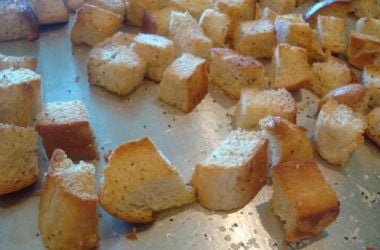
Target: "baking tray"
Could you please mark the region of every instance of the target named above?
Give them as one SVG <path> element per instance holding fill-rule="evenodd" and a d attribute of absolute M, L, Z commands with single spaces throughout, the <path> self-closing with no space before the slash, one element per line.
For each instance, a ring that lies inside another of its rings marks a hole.
<path fill-rule="evenodd" d="M 297 249 L 364 249 L 368 246 L 380 247 L 380 152 L 373 144 L 367 140 L 351 156 L 347 165 L 343 167 L 335 167 L 328 164 L 316 155 L 318 164 L 328 182 L 339 196 L 341 210 L 336 222 L 331 225 L 318 237 L 291 244 L 284 243 L 282 224 L 269 208 L 273 188 L 269 185 L 265 186 L 252 201 L 243 208 L 228 212 L 215 212 L 204 209 L 197 203 L 178 208 L 169 209 L 159 213 L 154 223 L 142 225 L 126 223 L 111 216 L 99 207 L 99 249 Z M 121 98 L 100 88 L 88 85 L 86 62 L 90 48 L 86 46 L 72 46 L 69 37 L 72 20 L 72 15 L 68 24 L 43 27 L 39 41 L 19 41 L 0 43 L 0 53 L 19 56 L 32 55 L 39 57 L 37 72 L 43 76 L 44 102 L 78 100 L 84 103 L 90 115 L 90 122 L 95 134 L 99 152 L 102 156 L 122 143 L 148 135 L 164 154 L 182 174 L 186 182 L 190 179 L 196 163 L 200 162 L 228 135 L 232 128 L 232 116 L 236 103 L 211 86 L 205 99 L 190 114 L 185 114 L 157 100 L 158 85 L 147 81 L 136 91 L 125 98 Z M 0 237 L 1 249 L 44 249 L 38 228 L 38 215 L 39 193 L 48 164 L 40 140 L 39 145 L 39 163 L 41 174 L 39 181 L 30 187 L 16 193 L 0 196 Z M 316 111 L 316 102 L 308 91 L 301 91 L 295 94 L 298 104 L 298 113 L 297 124 L 307 127 L 309 136 L 313 134 L 314 122 L 312 117 Z M 103 158 L 96 163 L 98 180 L 106 163 Z"/>

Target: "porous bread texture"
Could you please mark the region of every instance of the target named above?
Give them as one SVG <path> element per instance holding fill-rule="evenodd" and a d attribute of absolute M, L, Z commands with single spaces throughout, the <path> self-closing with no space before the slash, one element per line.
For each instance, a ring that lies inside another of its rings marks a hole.
<path fill-rule="evenodd" d="M 288 161 L 275 166 L 272 170 L 273 194 L 271 206 L 275 214 L 284 222 L 285 238 L 289 242 L 294 242 L 321 234 L 326 227 L 337 219 L 340 209 L 339 201 L 335 192 L 326 182 L 321 172 L 316 164 L 312 162 L 292 161 Z"/>
<path fill-rule="evenodd" d="M 215 4 L 218 0 L 199 0 L 195 1 L 183 0 L 168 0 L 170 4 L 170 5 L 174 6 L 180 10 L 181 11 L 187 11 L 198 21 L 200 17 L 203 12 L 207 9 L 215 9 Z M 231 1 L 235 1 L 237 0 L 233 0 Z"/>
<path fill-rule="evenodd" d="M 354 31 L 350 31 L 348 38 L 348 42 L 346 52 L 346 56 L 348 59 L 348 63 L 355 67 L 359 69 L 363 69 L 366 65 L 370 65 L 374 64 L 380 60 L 380 38 L 375 36 L 362 33 Z"/>
<path fill-rule="evenodd" d="M 264 7 L 262 11 L 262 15 L 261 15 L 260 19 L 268 20 L 272 21 L 273 25 L 276 19 L 279 14 L 275 11 L 268 7 Z M 258 5 L 257 6 L 258 8 Z"/>
<path fill-rule="evenodd" d="M 366 130 L 365 129 L 365 133 L 369 139 L 373 141 L 379 148 L 380 146 L 380 107 L 376 107 L 370 111 L 366 116 L 366 118 L 368 126 Z"/>
<path fill-rule="evenodd" d="M 66 7 L 62 0 L 30 0 L 29 2 L 29 6 L 31 7 L 33 11 L 36 15 L 38 20 L 38 23 L 43 25 L 47 24 L 51 24 L 67 22 L 69 17 L 67 8 Z"/>
<path fill-rule="evenodd" d="M 0 5 L 0 41 L 8 41 L 21 39 L 32 40 L 36 40 L 39 36 L 39 30 L 37 18 L 25 0 L 10 0 L 6 1 L 2 1 Z"/>
<path fill-rule="evenodd" d="M 33 128 L 29 127 L 26 128 L 13 125 L 0 123 L 0 195 L 18 191 L 34 183 L 39 178 L 39 171 L 37 159 L 38 138 L 38 134 Z"/>
<path fill-rule="evenodd" d="M 369 17 L 363 17 L 359 19 L 356 21 L 355 31 L 366 34 L 375 36 L 380 39 L 380 19 L 373 18 Z"/>
<path fill-rule="evenodd" d="M 341 18 L 332 16 L 327 16 L 319 15 L 317 19 L 317 27 L 319 40 L 322 48 L 337 54 L 345 52 L 346 47 L 345 38 L 345 20 Z"/>
<path fill-rule="evenodd" d="M 306 87 L 319 97 L 323 97 L 325 95 L 329 92 L 339 87 L 352 83 L 352 71 L 349 67 L 345 61 L 343 61 L 336 57 L 330 56 L 328 60 L 324 62 L 316 62 L 312 64 L 311 70 L 312 74 L 312 78 L 310 82 Z"/>
<path fill-rule="evenodd" d="M 145 77 L 148 79 L 158 82 L 161 81 L 163 74 L 166 69 L 175 59 L 175 50 L 174 45 L 172 41 L 162 36 L 151 34 L 146 34 L 140 33 L 134 37 L 131 47 L 140 57 L 144 58 L 147 62 Z"/>
<path fill-rule="evenodd" d="M 14 69 L 25 68 L 35 71 L 37 67 L 37 58 L 34 56 L 21 56 L 23 57 L 13 56 L 7 55 L 0 53 L 0 71 L 5 69 L 14 68 Z"/>
<path fill-rule="evenodd" d="M 106 10 L 107 10 L 119 15 L 124 19 L 126 15 L 126 9 L 124 0 L 86 0 L 86 3 L 94 5 Z"/>
<path fill-rule="evenodd" d="M 356 16 L 360 18 L 363 17 L 372 17 L 379 18 L 380 16 L 380 0 L 352 0 L 352 10 Z"/>
<path fill-rule="evenodd" d="M 226 42 L 227 34 L 231 21 L 229 17 L 225 14 L 214 9 L 206 9 L 202 14 L 199 20 L 199 25 L 204 31 L 205 35 L 212 39 L 213 43 L 213 47 L 227 47 Z"/>
<path fill-rule="evenodd" d="M 146 59 L 141 57 L 132 49 L 114 42 L 110 42 L 95 48 L 90 51 L 89 57 L 87 63 L 87 70 L 89 83 L 93 85 L 99 86 L 107 90 L 120 96 L 125 96 L 135 91 L 138 87 L 142 85 L 144 76 L 146 71 L 147 63 Z"/>
<path fill-rule="evenodd" d="M 304 129 L 287 120 L 277 116 L 269 116 L 260 120 L 259 122 L 263 135 L 269 139 L 270 145 L 269 149 L 271 158 L 271 165 L 274 166 L 280 163 L 293 160 L 304 161 L 314 161 L 314 151 L 313 146 L 306 134 Z"/>
<path fill-rule="evenodd" d="M 267 139 L 258 132 L 237 130 L 230 133 L 227 138 L 222 141 L 204 161 L 204 163 L 197 164 L 193 173 L 190 185 L 194 187 L 196 191 L 197 199 L 202 206 L 208 209 L 215 210 L 230 210 L 240 208 L 244 206 L 254 198 L 254 197 L 266 183 L 268 172 L 267 147 L 268 143 Z"/>
<path fill-rule="evenodd" d="M 122 45 L 128 47 L 132 44 L 133 40 L 133 39 L 136 35 L 137 34 L 126 32 L 119 31 L 110 37 L 108 37 L 101 41 L 96 43 L 93 47 L 100 47 L 108 43 L 114 43 L 120 45 Z"/>
<path fill-rule="evenodd" d="M 286 89 L 282 88 L 275 90 L 260 90 L 253 88 L 243 88 L 242 90 L 240 99 L 236 107 L 234 117 L 235 127 L 250 130 L 257 128 L 261 119 L 270 115 L 275 116 L 279 116 L 292 122 L 295 123 L 297 111 L 296 103 L 292 95 Z"/>
<path fill-rule="evenodd" d="M 186 186 L 182 177 L 178 171 L 174 168 L 148 137 L 143 138 L 125 143 L 118 146 L 112 153 L 109 158 L 108 164 L 104 169 L 104 180 L 100 187 L 99 194 L 100 204 L 107 212 L 120 219 L 131 222 L 138 223 L 147 223 L 154 220 L 154 213 L 166 209 L 176 206 L 181 206 L 191 203 L 195 200 L 195 196 L 194 191 Z"/>
<path fill-rule="evenodd" d="M 261 0 L 260 2 L 260 6 L 263 8 L 267 7 L 280 14 L 286 14 L 291 13 L 294 9 L 296 5 L 296 0 Z"/>
<path fill-rule="evenodd" d="M 207 93 L 208 89 L 207 62 L 205 59 L 197 57 L 191 54 L 183 53 L 181 57 L 177 58 L 164 72 L 162 80 L 160 83 L 158 91 L 158 98 L 168 104 L 177 108 L 186 113 L 191 112 L 202 100 Z"/>
<path fill-rule="evenodd" d="M 244 87 L 254 87 L 260 89 L 268 88 L 268 80 L 265 74 L 265 70 L 263 64 L 252 57 L 239 55 L 236 51 L 230 49 L 218 48 L 213 48 L 211 51 L 211 55 L 209 69 L 209 78 L 211 83 L 214 84 L 224 91 L 228 96 L 236 100 L 240 98 L 241 89 Z"/>
<path fill-rule="evenodd" d="M 90 4 L 85 3 L 81 8 L 77 10 L 74 20 L 74 23 L 71 30 L 71 42 L 75 45 L 84 43 L 92 46 L 106 38 L 111 36 L 115 33 L 122 27 L 123 17 L 109 11 Z"/>
<path fill-rule="evenodd" d="M 257 58 L 272 58 L 273 52 L 276 45 L 276 37 L 273 23 L 271 20 L 262 19 L 256 20 L 244 21 L 239 24 L 236 29 L 234 35 L 232 39 L 232 44 L 234 49 L 239 53 L 243 55 L 250 56 Z"/>
<path fill-rule="evenodd" d="M 96 185 L 95 172 L 95 166 L 90 163 L 82 162 L 75 164 L 68 158 L 63 150 L 56 149 L 53 154 L 48 168 L 46 178 L 42 189 L 39 207 L 39 229 L 43 242 L 48 249 L 91 249 L 97 246 L 98 242 L 98 224 L 97 201 L 97 196 L 95 192 Z"/>
<path fill-rule="evenodd" d="M 12 124 L 20 126 L 29 126 L 33 124 L 35 116 L 40 112 L 42 104 L 42 97 L 41 76 L 33 71 L 25 68 L 15 69 L 11 68 L 0 71 L 0 122 Z"/>
<path fill-rule="evenodd" d="M 271 87 L 274 89 L 285 88 L 288 90 L 294 90 L 299 89 L 306 86 L 311 82 L 312 76 L 308 62 L 308 54 L 306 49 L 300 47 L 294 46 L 287 44 L 281 43 L 276 46 L 273 57 L 271 62 L 271 66 L 269 74 L 270 75 Z"/>
<path fill-rule="evenodd" d="M 85 0 L 63 0 L 63 1 L 66 5 L 69 10 L 69 11 L 74 12 L 78 9 L 84 4 Z"/>
<path fill-rule="evenodd" d="M 314 136 L 315 147 L 318 153 L 329 163 L 337 165 L 344 165 L 348 160 L 353 151 L 364 142 L 363 134 L 367 126 L 364 118 L 361 114 L 353 112 L 351 108 L 334 100 L 330 100 L 322 106 L 316 121 L 316 128 Z"/>
<path fill-rule="evenodd" d="M 169 24 L 169 37 L 174 43 L 176 56 L 180 56 L 184 53 L 189 53 L 199 57 L 205 58 L 209 58 L 210 49 L 212 48 L 212 40 L 204 34 L 204 32 L 195 19 L 187 12 L 180 12 L 172 11 Z"/>
<path fill-rule="evenodd" d="M 171 5 L 171 0 L 124 0 L 126 8 L 126 19 L 128 23 L 137 26 L 141 27 L 144 14 L 144 10 L 158 10 L 163 8 L 168 7 Z"/>
<path fill-rule="evenodd" d="M 370 107 L 373 107 L 380 106 L 380 65 L 366 65 L 363 70 L 362 73 L 361 78 L 363 85 L 367 87 L 368 89 L 369 98 L 369 102 L 368 103 Z"/>
<path fill-rule="evenodd" d="M 76 101 L 58 102 L 48 102 L 38 116 L 36 125 L 36 129 L 41 137 L 46 154 L 50 159 L 55 149 L 59 148 L 65 151 L 69 158 L 74 161 L 85 160 L 98 160 L 99 156 L 96 143 L 90 125 L 89 116 L 85 107 L 81 101 L 75 100 Z"/>
<path fill-rule="evenodd" d="M 141 32 L 145 33 L 149 33 L 163 36 L 168 37 L 169 33 L 169 24 L 172 10 L 173 11 L 180 11 L 175 7 L 170 6 L 160 9 L 145 9 L 143 14 Z"/>

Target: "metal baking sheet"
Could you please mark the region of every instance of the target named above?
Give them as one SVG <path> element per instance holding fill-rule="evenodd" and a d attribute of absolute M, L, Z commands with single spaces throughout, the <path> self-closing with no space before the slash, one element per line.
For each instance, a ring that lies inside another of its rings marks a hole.
<path fill-rule="evenodd" d="M 297 249 L 364 249 L 368 246 L 380 247 L 380 153 L 373 143 L 367 141 L 351 155 L 348 165 L 341 167 L 330 166 L 316 155 L 317 162 L 327 181 L 338 194 L 341 206 L 340 214 L 336 222 L 327 228 L 321 236 L 289 245 L 283 241 L 284 236 L 281 222 L 273 213 L 269 207 L 273 188 L 269 185 L 265 186 L 253 200 L 243 208 L 228 212 L 215 212 L 204 209 L 197 203 L 182 207 L 170 209 L 159 213 L 154 223 L 142 225 L 126 223 L 111 216 L 98 206 L 100 220 L 99 229 L 100 240 L 98 249 Z M 91 124 L 95 134 L 99 152 L 102 156 L 120 144 L 146 135 L 150 137 L 173 164 L 180 170 L 186 181 L 190 180 L 195 164 L 201 161 L 228 135 L 232 128 L 231 120 L 236 103 L 211 86 L 207 96 L 194 111 L 186 115 L 159 101 L 156 97 L 158 85 L 147 81 L 135 92 L 125 98 L 121 98 L 100 88 L 88 86 L 86 70 L 86 60 L 90 48 L 85 46 L 72 46 L 69 39 L 72 16 L 69 24 L 51 26 L 43 28 L 40 39 L 34 42 L 18 41 L 0 44 L 0 53 L 19 56 L 32 55 L 39 57 L 37 72 L 43 76 L 44 102 L 78 100 L 82 100 L 89 112 Z M 39 143 L 39 161 L 41 176 L 38 182 L 32 186 L 16 193 L 0 196 L 0 237 L 1 249 L 44 249 L 38 229 L 38 215 L 39 193 L 48 162 Z M 316 111 L 316 102 L 310 101 L 310 93 L 302 91 L 296 95 L 299 109 L 298 124 L 306 126 L 310 136 L 313 130 L 313 119 L 309 117 Z M 96 165 L 99 179 L 106 163 L 101 159 Z"/>

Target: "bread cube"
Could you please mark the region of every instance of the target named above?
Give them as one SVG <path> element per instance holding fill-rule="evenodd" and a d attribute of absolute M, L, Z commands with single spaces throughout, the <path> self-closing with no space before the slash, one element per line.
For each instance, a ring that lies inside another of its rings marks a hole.
<path fill-rule="evenodd" d="M 191 112 L 201 101 L 207 93 L 208 89 L 207 62 L 206 60 L 187 53 L 184 53 L 181 57 L 177 58 L 165 71 L 161 82 L 159 86 L 158 95 L 159 99 L 170 105 L 171 105 L 187 113 Z"/>
<path fill-rule="evenodd" d="M 39 170 L 37 157 L 38 139 L 38 135 L 34 128 L 28 127 L 26 128 L 13 125 L 0 123 L 0 195 L 18 191 L 32 184 L 38 180 L 39 174 Z"/>
<path fill-rule="evenodd" d="M 38 21 L 39 24 L 50 24 L 67 22 L 69 17 L 67 8 L 61 0 L 30 0 L 29 5 L 32 9 L 35 14 L 36 14 Z"/>
<path fill-rule="evenodd" d="M 214 9 L 206 9 L 202 14 L 199 20 L 199 24 L 204 31 L 204 32 L 208 37 L 212 39 L 214 48 L 215 47 L 226 47 L 226 39 L 231 20 L 230 19 L 227 15 L 218 11 Z"/>
<path fill-rule="evenodd" d="M 261 0 L 260 2 L 260 6 L 263 8 L 267 7 L 280 14 L 286 14 L 291 13 L 294 9 L 296 5 L 296 0 Z"/>
<path fill-rule="evenodd" d="M 369 139 L 373 141 L 377 146 L 378 147 L 380 147 L 380 107 L 376 107 L 370 111 L 366 116 L 366 118 L 368 126 L 366 130 L 365 129 L 365 133 Z"/>
<path fill-rule="evenodd" d="M 267 116 L 259 121 L 260 126 L 263 134 L 269 140 L 270 144 L 269 148 L 271 160 L 271 165 L 275 166 L 280 163 L 282 163 L 293 160 L 306 161 L 314 161 L 314 151 L 313 146 L 306 134 L 304 129 L 285 119 L 278 116 Z"/>
<path fill-rule="evenodd" d="M 329 92 L 337 88 L 348 84 L 352 82 L 352 70 L 348 66 L 346 62 L 339 59 L 331 56 L 326 62 L 317 62 L 313 63 L 311 71 L 312 71 L 312 78 L 310 84 L 306 86 L 319 97 L 323 97 Z"/>
<path fill-rule="evenodd" d="M 352 9 L 355 15 L 360 18 L 365 17 L 370 17 L 379 18 L 380 16 L 380 0 L 352 0 Z"/>
<path fill-rule="evenodd" d="M 0 53 L 0 71 L 5 69 L 14 68 L 14 69 L 25 68 L 35 71 L 37 67 L 37 58 L 34 56 L 22 56 L 22 57 L 6 55 Z"/>
<path fill-rule="evenodd" d="M 101 41 L 96 43 L 93 47 L 100 47 L 108 43 L 113 43 L 121 45 L 128 47 L 132 44 L 133 40 L 136 35 L 135 33 L 131 33 L 119 31 L 110 37 L 108 37 Z"/>
<path fill-rule="evenodd" d="M 367 126 L 363 117 L 359 113 L 355 113 L 351 108 L 334 100 L 331 100 L 322 106 L 317 118 L 314 138 L 316 149 L 321 156 L 329 163 L 337 165 L 344 165 L 348 160 L 351 153 L 364 142 L 363 134 Z"/>
<path fill-rule="evenodd" d="M 376 37 L 380 39 L 380 19 L 373 18 L 369 17 L 363 17 L 359 19 L 358 19 L 356 23 L 356 26 L 355 31 L 366 34 L 375 36 Z"/>
<path fill-rule="evenodd" d="M 213 48 L 211 51 L 211 56 L 209 70 L 209 78 L 211 83 L 214 84 L 224 91 L 228 96 L 234 99 L 239 99 L 240 97 L 241 89 L 245 87 L 254 87 L 260 89 L 268 88 L 268 80 L 264 73 L 265 70 L 263 64 L 252 57 L 240 55 L 231 49 L 217 48 Z"/>
<path fill-rule="evenodd" d="M 321 45 L 319 41 L 318 34 L 316 30 L 313 30 L 312 32 L 311 39 L 311 43 L 310 47 L 306 48 L 308 49 L 309 57 L 312 61 L 318 61 L 320 62 L 325 61 L 327 60 L 329 55 L 330 55 L 330 51 L 325 52 L 322 48 Z"/>
<path fill-rule="evenodd" d="M 124 0 L 126 8 L 126 19 L 128 23 L 137 26 L 141 26 L 142 24 L 143 17 L 144 13 L 144 10 L 148 9 L 151 10 L 159 10 L 159 9 L 167 7 L 171 5 L 171 0 Z"/>
<path fill-rule="evenodd" d="M 99 201 L 101 206 L 109 213 L 118 218 L 129 222 L 140 223 L 154 222 L 155 213 L 172 207 L 181 206 L 191 203 L 195 200 L 195 195 L 193 190 L 187 187 L 181 175 L 178 171 L 159 150 L 148 137 L 144 137 L 134 141 L 127 142 L 118 146 L 112 153 L 109 158 L 108 164 L 104 169 L 104 180 L 100 187 L 99 194 Z"/>
<path fill-rule="evenodd" d="M 41 76 L 33 71 L 25 68 L 15 69 L 11 68 L 0 71 L 0 123 L 7 123 L 19 126 L 29 126 L 33 124 L 35 116 L 40 112 L 42 104 L 42 95 Z"/>
<path fill-rule="evenodd" d="M 276 90 L 260 90 L 253 88 L 243 88 L 242 90 L 240 99 L 236 107 L 234 117 L 235 127 L 250 130 L 258 128 L 259 122 L 262 118 L 270 115 L 275 116 L 279 116 L 294 123 L 296 122 L 296 116 L 297 112 L 296 103 L 292 95 L 287 90 L 283 88 Z"/>
<path fill-rule="evenodd" d="M 195 1 L 183 0 L 169 0 L 170 4 L 174 6 L 179 9 L 179 10 L 184 12 L 186 11 L 190 13 L 197 21 L 200 17 L 203 12 L 207 9 L 214 9 L 216 0 L 199 0 Z"/>
<path fill-rule="evenodd" d="M 120 96 L 125 96 L 131 93 L 142 85 L 145 72 L 146 72 L 147 62 L 144 58 L 142 58 L 133 50 L 125 46 L 111 42 L 99 47 L 97 47 L 91 50 L 87 64 L 88 78 L 90 84 L 102 87 L 109 91 L 117 94 Z"/>
<path fill-rule="evenodd" d="M 149 79 L 157 82 L 161 81 L 163 74 L 166 69 L 175 59 L 175 51 L 173 42 L 165 37 L 152 34 L 145 34 L 139 33 L 133 40 L 131 47 L 140 57 L 144 58 L 147 62 L 147 66 L 145 76 Z"/>
<path fill-rule="evenodd" d="M 98 220 L 96 186 L 95 168 L 94 164 L 86 163 L 82 161 L 78 164 L 74 164 L 61 149 L 56 149 L 53 154 L 48 168 L 46 178 L 42 189 L 39 207 L 39 230 L 43 241 L 47 249 L 92 249 L 96 247 L 99 241 L 98 234 Z"/>
<path fill-rule="evenodd" d="M 233 48 L 239 53 L 248 56 L 252 56 L 256 58 L 272 58 L 273 52 L 276 45 L 276 37 L 273 23 L 269 20 L 265 20 L 243 21 L 236 29 L 232 40 Z"/>
<path fill-rule="evenodd" d="M 209 58 L 210 50 L 212 47 L 212 40 L 205 35 L 202 29 L 194 18 L 187 12 L 184 13 L 180 12 L 171 12 L 171 16 L 169 24 L 169 39 L 173 40 L 177 57 L 184 53 L 189 53 L 199 57 L 205 58 Z"/>
<path fill-rule="evenodd" d="M 71 32 L 71 42 L 75 45 L 84 43 L 92 46 L 117 32 L 121 28 L 123 20 L 123 17 L 101 8 L 85 3 L 76 13 L 74 23 Z"/>
<path fill-rule="evenodd" d="M 263 11 L 262 15 L 260 19 L 263 19 L 272 21 L 272 23 L 274 23 L 276 19 L 279 14 L 268 7 L 265 7 L 263 10 Z"/>
<path fill-rule="evenodd" d="M 266 183 L 268 172 L 267 150 L 268 140 L 258 132 L 238 130 L 235 130 L 214 149 L 210 156 L 205 159 L 203 163 L 197 164 L 193 173 L 190 185 L 194 187 L 197 195 L 197 199 L 202 206 L 208 209 L 215 210 L 230 210 L 240 208 L 249 203 Z"/>
<path fill-rule="evenodd" d="M 179 10 L 175 7 L 170 6 L 165 8 L 159 9 L 145 9 L 143 13 L 141 32 L 143 33 L 147 33 L 159 35 L 163 36 L 168 37 L 169 33 L 169 24 L 171 16 L 171 12 L 173 11 L 177 11 Z"/>
<path fill-rule="evenodd" d="M 346 55 L 350 64 L 359 69 L 363 69 L 367 65 L 371 65 L 376 63 L 380 58 L 380 38 L 370 35 L 353 31 L 349 32 Z"/>
<path fill-rule="evenodd" d="M 125 13 L 125 8 L 126 10 L 125 3 L 123 0 L 86 0 L 86 3 L 94 5 L 119 15 L 124 19 L 126 14 Z"/>
<path fill-rule="evenodd" d="M 274 55 L 272 59 L 271 66 L 271 87 L 275 89 L 281 88 L 285 88 L 288 90 L 293 90 L 301 88 L 309 84 L 312 76 L 308 62 L 308 54 L 306 50 L 302 48 L 285 44 L 278 44 L 275 50 Z"/>
<path fill-rule="evenodd" d="M 319 15 L 317 19 L 317 27 L 319 39 L 322 47 L 323 48 L 330 51 L 334 53 L 343 53 L 346 47 L 345 40 L 345 20 L 337 17 L 329 16 L 323 16 Z"/>
<path fill-rule="evenodd" d="M 361 76 L 362 82 L 368 89 L 369 97 L 369 106 L 372 107 L 380 106 L 380 65 L 369 65 L 365 66 Z"/>
<path fill-rule="evenodd" d="M 294 242 L 321 234 L 326 227 L 335 221 L 338 216 L 340 209 L 339 201 L 335 192 L 327 183 L 317 165 L 313 162 L 289 161 L 275 166 L 272 171 L 273 194 L 271 206 L 275 214 L 284 222 L 285 238 L 286 242 Z"/>
<path fill-rule="evenodd" d="M 39 115 L 36 124 L 36 129 L 41 137 L 46 154 L 50 160 L 55 149 L 59 148 L 65 151 L 69 158 L 74 161 L 85 160 L 98 160 L 99 156 L 91 127 L 90 126 L 89 116 L 85 107 L 80 101 L 70 101 L 66 102 L 55 102 L 47 103 Z"/>

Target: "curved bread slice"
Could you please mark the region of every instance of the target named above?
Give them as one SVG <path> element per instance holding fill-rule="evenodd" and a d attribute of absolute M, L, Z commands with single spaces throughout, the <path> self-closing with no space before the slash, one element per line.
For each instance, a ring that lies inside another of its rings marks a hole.
<path fill-rule="evenodd" d="M 193 202 L 195 199 L 194 192 L 187 188 L 179 172 L 175 169 L 155 146 L 147 136 L 143 138 L 123 144 L 116 148 L 112 153 L 109 159 L 108 165 L 104 169 L 104 180 L 100 188 L 99 193 L 100 204 L 105 210 L 116 217 L 126 221 L 138 223 L 146 223 L 154 220 L 153 213 L 165 209 L 175 206 L 181 206 Z"/>

